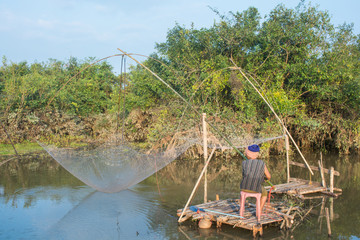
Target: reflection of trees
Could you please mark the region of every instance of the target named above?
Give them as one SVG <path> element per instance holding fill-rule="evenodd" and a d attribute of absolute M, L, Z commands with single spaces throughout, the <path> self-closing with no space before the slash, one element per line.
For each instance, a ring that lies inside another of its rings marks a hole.
<path fill-rule="evenodd" d="M 34 155 L 30 155 L 22 156 L 20 159 L 12 160 L 0 167 L 0 184 L 3 188 L 3 197 L 6 202 L 12 201 L 12 205 L 16 207 L 17 201 L 17 196 L 22 194 L 25 189 L 41 187 L 50 187 L 57 188 L 67 186 L 71 186 L 71 187 L 83 185 L 84 184 L 74 177 L 65 170 L 55 161 L 47 155 L 43 154 L 38 154 Z M 25 199 L 24 207 L 28 207 L 32 205 L 37 197 L 35 193 L 30 195 L 26 195 Z"/>
<path fill-rule="evenodd" d="M 37 155 L 29 155 L 17 160 L 12 160 L 0 167 L 0 183 L 3 188 L 4 198 L 8 201 L 16 198 L 16 195 L 24 189 L 49 186 L 51 187 L 76 186 L 81 186 L 84 184 L 71 175 L 49 156 L 44 154 Z M 238 195 L 239 185 L 241 178 L 241 158 L 222 158 L 219 152 L 218 156 L 211 160 L 208 169 L 208 174 L 209 188 L 222 189 L 223 192 L 233 192 Z M 346 193 L 351 199 L 355 199 L 360 189 L 360 165 L 359 156 L 346 156 L 340 157 L 336 155 L 330 155 L 323 158 L 325 168 L 333 167 L 340 172 L 340 176 L 335 176 L 335 186 L 344 189 L 354 189 Z M 158 172 L 158 183 L 165 187 L 177 185 L 181 185 L 193 187 L 204 165 L 203 159 L 180 159 L 173 162 Z M 284 157 L 271 157 L 268 159 L 264 159 L 272 175 L 272 182 L 276 184 L 286 182 L 286 162 Z M 295 166 L 291 166 L 291 176 L 305 179 L 309 179 L 309 171 Z M 313 154 L 312 157 L 306 157 L 311 165 L 316 165 L 319 157 Z M 317 171 L 311 180 L 315 181 L 320 180 L 320 175 Z M 149 183 L 156 183 L 155 174 L 146 181 Z M 29 198 L 28 201 L 30 205 L 33 199 Z M 326 174 L 326 180 L 329 181 L 329 175 Z M 5 158 L 0 160 L 1 161 L 7 160 Z M 62 196 L 53 196 L 55 198 Z"/>
<path fill-rule="evenodd" d="M 335 187 L 343 188 L 343 190 L 351 188 L 355 191 L 360 191 L 360 155 L 345 155 L 329 154 L 323 157 L 323 163 L 324 167 L 330 169 L 330 167 L 334 167 L 334 169 L 340 173 L 340 176 L 334 176 L 334 183 Z M 299 178 L 305 179 L 309 179 L 309 173 L 307 169 L 303 169 L 292 165 L 290 171 L 292 176 L 294 175 Z M 319 156 L 314 154 L 307 158 L 310 165 L 318 166 L 318 160 L 320 160 Z M 319 171 L 314 171 L 314 175 L 312 176 L 312 180 L 321 182 L 321 177 Z M 325 179 L 328 185 L 330 180 L 329 174 L 325 174 Z M 302 162 L 298 159 L 294 161 Z"/>
<path fill-rule="evenodd" d="M 241 165 L 243 160 L 241 157 L 225 158 L 219 156 L 213 159 L 212 159 L 208 167 L 207 176 L 208 182 L 212 185 L 225 187 L 230 190 L 238 189 L 242 176 L 242 172 Z M 181 159 L 173 162 L 163 169 L 158 172 L 159 179 L 159 183 L 166 185 L 169 184 L 194 184 L 200 173 L 204 165 L 203 159 Z M 265 161 L 271 173 L 274 183 L 280 183 L 286 181 L 286 163 L 284 159 L 280 158 L 273 158 L 265 160 Z"/>

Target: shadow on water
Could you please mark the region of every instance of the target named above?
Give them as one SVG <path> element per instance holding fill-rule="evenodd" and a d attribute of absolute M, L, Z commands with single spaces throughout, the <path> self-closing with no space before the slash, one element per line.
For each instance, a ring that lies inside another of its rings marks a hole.
<path fill-rule="evenodd" d="M 0 170 L 0 239 L 252 239 L 252 232 L 224 225 L 218 230 L 214 225 L 209 230 L 198 229 L 196 222 L 188 221 L 178 226 L 176 211 L 184 206 L 203 166 L 203 160 L 177 160 L 144 181 L 128 190 L 113 194 L 97 192 L 75 178 L 49 157 L 45 156 L 31 156 L 3 165 Z M 324 157 L 324 167 L 328 168 L 332 166 L 342 174 L 335 178 L 335 186 L 343 189 L 343 194 L 336 199 L 329 198 L 308 200 L 301 202 L 288 199 L 305 208 L 314 207 L 293 230 L 279 230 L 278 226 L 265 227 L 263 239 L 327 239 L 327 229 L 323 211 L 325 207 L 331 208 L 333 213 L 331 223 L 333 239 L 359 239 L 360 207 L 357 203 L 360 196 L 360 161 L 359 156 L 342 157 L 331 155 Z M 221 199 L 238 198 L 241 175 L 241 159 L 215 159 L 209 164 L 208 175 L 209 184 L 208 198 L 213 201 L 218 193 Z M 283 158 L 272 158 L 265 160 L 273 176 L 272 183 L 282 183 L 286 181 L 286 165 Z M 309 173 L 304 169 L 294 166 L 290 168 L 292 176 L 305 179 L 309 179 Z M 203 186 L 199 188 L 191 205 L 203 202 Z M 316 166 L 319 156 L 313 155 L 308 157 L 309 163 Z M 316 172 L 311 180 L 320 181 L 320 175 Z M 302 162 L 301 158 L 294 161 Z"/>

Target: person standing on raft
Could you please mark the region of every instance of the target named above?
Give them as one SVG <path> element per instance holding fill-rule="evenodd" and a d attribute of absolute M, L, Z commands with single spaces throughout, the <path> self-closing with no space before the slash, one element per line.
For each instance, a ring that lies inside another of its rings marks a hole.
<path fill-rule="evenodd" d="M 240 186 L 240 190 L 243 191 L 253 193 L 261 193 L 261 205 L 260 203 L 261 211 L 262 214 L 262 210 L 266 202 L 267 196 L 267 192 L 263 185 L 265 175 L 268 180 L 270 180 L 271 176 L 265 164 L 262 160 L 257 159 L 259 155 L 260 147 L 257 145 L 252 145 L 247 147 L 245 154 L 248 160 L 243 161 L 242 166 L 242 180 Z"/>

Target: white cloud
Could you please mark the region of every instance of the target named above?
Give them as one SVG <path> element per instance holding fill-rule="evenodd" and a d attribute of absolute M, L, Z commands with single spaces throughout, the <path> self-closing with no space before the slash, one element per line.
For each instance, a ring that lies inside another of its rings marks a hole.
<path fill-rule="evenodd" d="M 14 14 L 11 10 L 7 9 L 2 9 L 0 12 L 0 30 L 8 30 L 13 29 L 14 25 L 17 20 L 16 14 Z"/>
<path fill-rule="evenodd" d="M 37 22 L 37 26 L 41 27 L 39 28 L 53 29 L 55 27 L 56 23 L 56 21 L 45 20 L 43 19 L 38 19 Z"/>
<path fill-rule="evenodd" d="M 109 8 L 107 6 L 103 5 L 96 4 L 94 7 L 94 9 L 98 12 L 108 12 L 109 10 Z"/>

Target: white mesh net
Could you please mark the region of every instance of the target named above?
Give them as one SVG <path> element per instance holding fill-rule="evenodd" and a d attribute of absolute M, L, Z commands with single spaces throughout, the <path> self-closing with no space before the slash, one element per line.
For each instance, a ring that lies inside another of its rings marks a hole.
<path fill-rule="evenodd" d="M 67 148 L 61 148 L 50 145 L 39 143 L 48 153 L 68 171 L 86 184 L 99 191 L 111 193 L 118 192 L 138 183 L 150 176 L 161 169 L 187 151 L 189 147 L 197 144 L 201 148 L 203 143 L 202 132 L 196 130 L 192 130 L 177 134 L 169 141 L 168 140 L 165 150 L 150 151 L 146 152 L 137 150 L 127 142 L 118 140 L 117 138 L 95 147 Z M 259 144 L 282 137 L 283 136 L 258 139 L 249 137 L 235 138 L 230 139 L 236 148 L 242 148 L 252 144 Z M 209 132 L 208 139 L 208 146 L 211 148 L 216 147 L 223 150 L 232 148 L 225 142 Z"/>
<path fill-rule="evenodd" d="M 88 185 L 99 191 L 111 193 L 118 192 L 138 183 L 150 176 L 157 171 L 161 169 L 171 162 L 188 149 L 194 142 L 188 141 L 182 144 L 163 152 L 157 153 L 142 153 L 136 150 L 128 144 L 124 142 L 120 144 L 111 144 L 107 143 L 92 149 L 85 148 L 71 149 L 60 148 L 53 146 L 47 146 L 41 143 L 40 144 L 51 156 L 73 175 Z"/>

